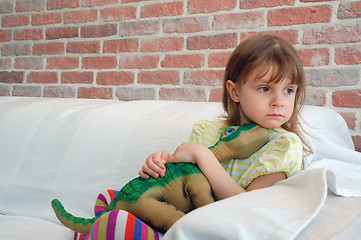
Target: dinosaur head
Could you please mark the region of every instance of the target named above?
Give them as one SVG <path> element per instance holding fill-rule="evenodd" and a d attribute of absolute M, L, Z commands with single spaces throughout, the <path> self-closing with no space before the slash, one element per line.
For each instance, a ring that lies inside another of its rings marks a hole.
<path fill-rule="evenodd" d="M 220 162 L 230 159 L 243 159 L 248 157 L 258 150 L 269 141 L 268 130 L 254 123 L 245 124 L 245 125 L 237 126 L 230 126 L 225 129 L 221 135 L 220 140 L 213 146 L 209 148 Z"/>

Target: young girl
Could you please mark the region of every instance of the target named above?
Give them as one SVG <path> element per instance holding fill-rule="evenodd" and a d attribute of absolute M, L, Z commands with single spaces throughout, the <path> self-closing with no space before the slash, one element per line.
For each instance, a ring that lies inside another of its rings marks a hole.
<path fill-rule="evenodd" d="M 223 89 L 223 105 L 227 114 L 223 120 L 210 121 L 206 120 L 197 122 L 194 126 L 190 138 L 190 142 L 181 144 L 172 155 L 165 151 L 159 151 L 152 154 L 148 157 L 138 174 L 143 178 L 163 176 L 166 170 L 164 164 L 172 162 L 187 162 L 196 164 L 207 178 L 218 201 L 244 192 L 271 186 L 277 182 L 297 174 L 303 166 L 303 151 L 310 154 L 311 150 L 302 135 L 298 117 L 305 98 L 305 77 L 301 63 L 293 47 L 283 39 L 271 36 L 259 35 L 247 39 L 240 44 L 231 55 L 225 70 Z M 253 122 L 269 130 L 269 142 L 247 159 L 233 159 L 220 163 L 208 148 L 217 142 L 222 131 L 229 125 L 240 125 Z M 144 231 L 138 230 L 137 235 L 155 236 L 159 234 L 146 226 Z M 124 219 L 135 218 L 129 213 L 124 212 Z M 135 226 L 127 224 L 124 228 L 131 229 Z"/>
<path fill-rule="evenodd" d="M 298 116 L 305 99 L 305 77 L 301 63 L 293 47 L 284 40 L 277 37 L 258 35 L 242 42 L 231 55 L 225 70 L 223 90 L 223 106 L 228 115 L 225 121 L 201 121 L 195 124 L 190 139 L 192 143 L 182 143 L 171 157 L 167 151 L 156 152 L 149 156 L 139 173 L 141 177 L 146 178 L 150 175 L 154 177 L 163 176 L 165 171 L 164 162 L 189 162 L 197 164 L 210 183 L 215 196 L 219 200 L 244 192 L 271 186 L 277 182 L 292 176 L 299 172 L 303 164 L 303 157 L 302 150 L 309 154 L 310 148 L 302 136 Z M 263 127 L 268 129 L 270 138 L 267 144 L 247 159 L 238 160 L 232 159 L 220 164 L 207 147 L 214 145 L 219 138 L 220 134 L 227 125 L 242 125 L 250 122 L 254 122 Z"/>

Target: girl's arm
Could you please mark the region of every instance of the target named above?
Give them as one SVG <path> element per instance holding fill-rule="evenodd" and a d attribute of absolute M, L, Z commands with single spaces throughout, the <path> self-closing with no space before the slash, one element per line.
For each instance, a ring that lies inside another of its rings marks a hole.
<path fill-rule="evenodd" d="M 179 146 L 176 150 L 174 154 L 169 157 L 167 162 L 188 162 L 192 163 L 197 164 L 201 171 L 207 178 L 209 182 L 217 200 L 224 199 L 235 195 L 244 192 L 267 187 L 272 185 L 277 182 L 281 180 L 286 179 L 286 174 L 283 172 L 278 172 L 260 176 L 253 180 L 246 189 L 244 189 L 234 181 L 230 175 L 226 171 L 208 148 L 197 144 L 191 143 L 184 143 Z"/>

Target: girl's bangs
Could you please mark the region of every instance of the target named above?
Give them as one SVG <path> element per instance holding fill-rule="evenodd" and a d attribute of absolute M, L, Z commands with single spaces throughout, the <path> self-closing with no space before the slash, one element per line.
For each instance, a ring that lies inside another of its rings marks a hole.
<path fill-rule="evenodd" d="M 299 85 L 301 80 L 298 69 L 297 65 L 295 65 L 294 61 L 288 58 L 289 59 L 270 59 L 258 65 L 262 67 L 258 67 L 259 73 L 257 77 L 257 78 L 261 78 L 265 76 L 272 67 L 272 76 L 269 81 L 269 82 L 273 82 L 277 83 L 282 81 L 283 79 L 287 77 L 291 79 L 291 84 L 294 84 Z"/>

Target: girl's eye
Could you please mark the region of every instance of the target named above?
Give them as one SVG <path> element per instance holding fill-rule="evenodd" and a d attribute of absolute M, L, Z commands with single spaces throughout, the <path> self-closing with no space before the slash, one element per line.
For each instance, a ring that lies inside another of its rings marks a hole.
<path fill-rule="evenodd" d="M 227 130 L 226 128 L 225 135 L 232 135 L 230 134 L 234 133 L 235 130 L 232 128 L 228 128 Z"/>
<path fill-rule="evenodd" d="M 290 88 L 288 88 L 284 90 L 285 93 L 290 94 L 294 92 L 294 89 Z"/>
<path fill-rule="evenodd" d="M 258 89 L 262 92 L 268 92 L 269 90 L 269 88 L 267 87 L 259 87 Z"/>

